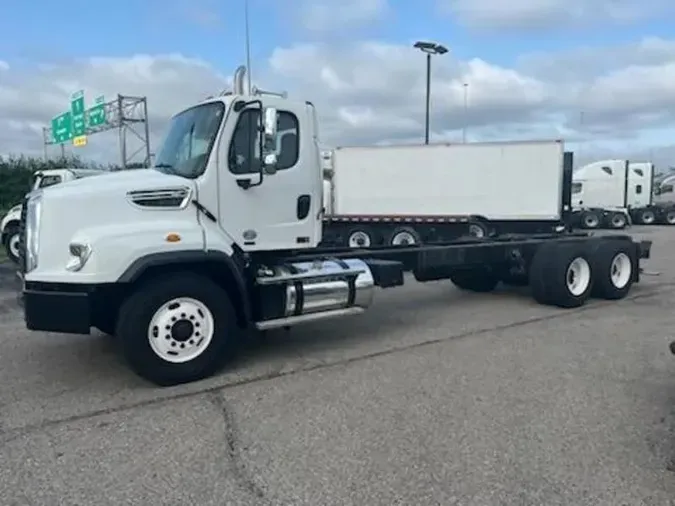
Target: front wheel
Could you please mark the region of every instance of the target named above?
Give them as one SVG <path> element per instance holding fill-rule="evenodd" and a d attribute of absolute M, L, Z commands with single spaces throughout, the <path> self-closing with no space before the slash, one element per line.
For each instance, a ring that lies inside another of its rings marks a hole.
<path fill-rule="evenodd" d="M 237 324 L 235 312 L 226 291 L 206 277 L 190 273 L 181 273 L 162 279 L 152 280 L 141 286 L 125 301 L 120 309 L 116 334 L 130 367 L 140 376 L 160 386 L 169 386 L 199 380 L 212 375 L 225 360 L 233 355 L 239 342 L 240 329 Z"/>
<path fill-rule="evenodd" d="M 19 260 L 20 250 L 20 237 L 19 228 L 16 226 L 10 226 L 7 231 L 3 245 L 6 251 L 8 258 L 13 262 L 18 264 Z"/>

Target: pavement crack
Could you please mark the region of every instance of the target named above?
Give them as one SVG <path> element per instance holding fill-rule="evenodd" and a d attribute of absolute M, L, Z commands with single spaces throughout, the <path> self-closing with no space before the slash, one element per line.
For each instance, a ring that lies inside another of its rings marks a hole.
<path fill-rule="evenodd" d="M 218 392 L 211 392 L 208 396 L 209 401 L 213 404 L 220 414 L 224 422 L 224 436 L 225 448 L 231 469 L 238 483 L 249 493 L 256 499 L 256 504 L 272 504 L 266 497 L 266 493 L 264 487 L 257 483 L 242 459 L 238 431 L 233 412 L 225 400 L 222 394 Z"/>

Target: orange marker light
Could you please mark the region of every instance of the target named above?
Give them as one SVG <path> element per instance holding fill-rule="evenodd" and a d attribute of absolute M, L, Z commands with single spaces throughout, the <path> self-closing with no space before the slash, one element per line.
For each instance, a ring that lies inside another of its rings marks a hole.
<path fill-rule="evenodd" d="M 165 239 L 166 241 L 171 243 L 180 242 L 181 238 L 179 234 L 175 233 L 170 233 L 166 235 Z"/>

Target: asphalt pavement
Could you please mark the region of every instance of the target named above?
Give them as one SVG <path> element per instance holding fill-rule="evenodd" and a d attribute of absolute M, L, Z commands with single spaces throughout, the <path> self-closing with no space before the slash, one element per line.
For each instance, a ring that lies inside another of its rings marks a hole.
<path fill-rule="evenodd" d="M 0 265 L 0 501 L 9 506 L 206 505 L 444 505 L 490 506 L 495 505 L 675 505 L 675 356 L 669 355 L 668 342 L 674 337 L 675 264 L 670 259 L 675 247 L 675 229 L 634 227 L 629 233 L 654 240 L 653 258 L 645 263 L 649 275 L 621 302 L 593 302 L 576 311 L 537 306 L 523 290 L 502 290 L 492 294 L 465 294 L 446 282 L 415 284 L 378 293 L 375 305 L 366 315 L 276 332 L 250 349 L 229 369 L 206 381 L 167 389 L 153 387 L 127 371 L 112 338 L 104 335 L 76 336 L 27 332 L 16 302 L 18 284 L 9 265 Z"/>

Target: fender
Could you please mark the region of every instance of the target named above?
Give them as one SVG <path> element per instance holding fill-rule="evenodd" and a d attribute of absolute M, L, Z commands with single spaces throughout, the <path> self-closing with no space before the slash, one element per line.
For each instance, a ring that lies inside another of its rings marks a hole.
<path fill-rule="evenodd" d="M 160 266 L 166 266 L 190 263 L 215 263 L 220 264 L 231 274 L 241 299 L 232 301 L 235 307 L 239 306 L 244 321 L 242 323 L 247 326 L 252 320 L 252 311 L 248 288 L 243 271 L 245 264 L 244 252 L 235 247 L 233 255 L 229 255 L 221 251 L 213 250 L 192 250 L 154 253 L 136 259 L 120 276 L 116 282 L 121 283 L 131 283 L 139 279 L 141 275 L 149 269 Z"/>

